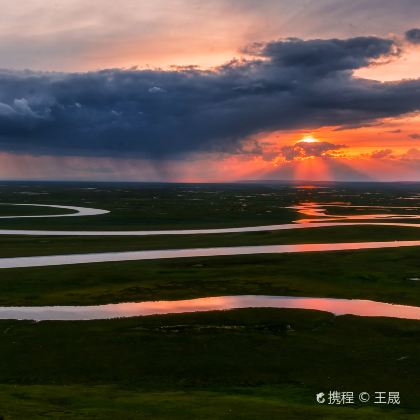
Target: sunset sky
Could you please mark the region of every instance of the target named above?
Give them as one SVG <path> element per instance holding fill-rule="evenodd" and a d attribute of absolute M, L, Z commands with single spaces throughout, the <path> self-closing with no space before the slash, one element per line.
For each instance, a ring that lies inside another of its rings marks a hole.
<path fill-rule="evenodd" d="M 226 181 L 260 179 L 297 180 L 420 181 L 420 0 L 211 0 L 122 0 L 118 2 L 107 0 L 29 0 L 19 3 L 0 1 L 0 179 L 50 179 L 160 181 Z"/>

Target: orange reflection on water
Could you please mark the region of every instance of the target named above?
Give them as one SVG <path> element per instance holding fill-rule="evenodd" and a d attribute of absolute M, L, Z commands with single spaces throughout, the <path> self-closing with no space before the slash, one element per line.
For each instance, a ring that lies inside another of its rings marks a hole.
<path fill-rule="evenodd" d="M 245 308 L 276 308 L 309 309 L 330 312 L 336 315 L 342 315 L 349 314 L 361 316 L 381 316 L 399 318 L 420 319 L 420 308 L 411 306 L 397 305 L 366 300 L 359 300 L 324 298 L 316 298 L 285 296 L 261 296 L 245 295 L 243 296 L 219 296 L 185 300 L 127 303 L 87 307 L 91 317 L 110 318 L 183 313 L 214 311 Z M 79 307 L 82 311 L 84 307 Z"/>
<path fill-rule="evenodd" d="M 222 310 L 252 307 L 263 307 L 286 308 L 318 310 L 323 311 L 330 312 L 337 315 L 352 314 L 362 316 L 388 316 L 400 318 L 420 319 L 420 308 L 401 305 L 394 305 L 385 303 L 366 300 L 356 300 L 325 298 L 289 297 L 259 296 L 225 296 L 221 297 L 212 297 L 173 302 L 146 302 L 146 307 L 142 303 L 142 311 L 143 315 L 155 313 L 169 313 L 198 312 L 214 310 Z M 146 309 L 147 313 L 143 313 Z"/>
<path fill-rule="evenodd" d="M 112 305 L 105 305 L 105 310 L 111 314 L 115 312 L 115 310 L 123 316 L 149 315 L 158 314 L 193 312 L 200 312 L 225 309 L 232 305 L 232 301 L 231 297 L 219 296 L 221 297 L 210 297 L 187 300 L 169 301 L 154 301 L 135 303 L 124 303 Z"/>
<path fill-rule="evenodd" d="M 316 189 L 323 188 L 325 187 L 321 187 L 313 185 L 300 185 L 295 187 L 297 189 Z"/>
<path fill-rule="evenodd" d="M 152 315 L 170 314 L 248 308 L 287 308 L 326 311 L 338 315 L 377 316 L 420 320 L 420 307 L 391 304 L 366 300 L 281 296 L 270 296 L 240 295 L 238 296 L 229 296 L 209 297 L 186 300 L 170 301 L 138 302 L 91 306 L 66 306 L 36 307 L 0 307 L 0 319 L 55 320 L 82 320 L 105 319 Z"/>
<path fill-rule="evenodd" d="M 308 224 L 316 222 L 331 222 L 343 220 L 349 221 L 366 220 L 376 220 L 399 219 L 420 219 L 420 214 L 396 213 L 378 213 L 364 214 L 342 215 L 329 215 L 325 212 L 327 207 L 346 207 L 358 209 L 380 209 L 384 210 L 389 209 L 418 210 L 418 207 L 407 207 L 379 206 L 364 206 L 350 205 L 349 203 L 335 202 L 325 203 L 305 202 L 288 208 L 295 209 L 298 213 L 311 217 L 297 220 L 294 222 L 301 224 Z"/>

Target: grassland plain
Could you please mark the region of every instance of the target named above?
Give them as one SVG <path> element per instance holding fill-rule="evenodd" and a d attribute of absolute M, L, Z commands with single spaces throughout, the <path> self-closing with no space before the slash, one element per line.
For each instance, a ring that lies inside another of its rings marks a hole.
<path fill-rule="evenodd" d="M 345 202 L 357 205 L 376 205 L 415 206 L 417 201 L 410 199 L 418 193 L 418 184 L 357 183 L 337 184 L 320 184 L 319 188 L 311 189 L 299 188 L 295 185 L 275 183 L 265 185 L 243 184 L 163 184 L 151 183 L 147 184 L 125 183 L 40 183 L 29 182 L 25 183 L 0 183 L 0 202 L 4 203 L 51 204 L 92 207 L 110 210 L 109 214 L 76 218 L 36 219 L 0 219 L 0 229 L 17 229 L 112 230 L 200 228 L 266 225 L 292 222 L 296 217 L 296 212 L 286 207 L 303 202 Z M 32 207 L 34 214 L 43 214 L 47 209 Z M 347 208 L 348 213 L 357 213 L 356 209 Z M 15 214 L 9 206 L 6 215 Z M 329 211 L 339 213 L 340 209 L 332 209 Z"/>
<path fill-rule="evenodd" d="M 311 419 L 419 419 L 420 325 L 418 321 L 333 315 L 317 311 L 274 309 L 244 309 L 228 311 L 143 317 L 102 321 L 60 322 L 0 321 L 0 414 L 7 419 L 59 418 L 74 419 L 254 419 L 258 418 Z M 98 264 L 6 270 L 0 270 L 0 305 L 96 304 L 113 302 L 187 298 L 233 294 L 260 294 L 360 298 L 414 305 L 420 305 L 419 283 L 409 279 L 420 275 L 419 247 L 362 251 L 203 258 Z M 295 188 L 285 185 L 175 185 L 14 183 L 0 185 L 0 201 L 85 206 L 112 210 L 108 215 L 76 218 L 0 220 L 0 228 L 115 230 L 216 227 L 288 223 L 296 219 L 296 213 L 284 207 L 304 201 L 341 201 L 364 205 L 415 205 L 418 185 L 350 184 L 325 185 L 318 189 Z M 260 244 L 420 239 L 416 228 L 342 227 L 296 231 L 174 237 L 104 238 L 0 237 L 0 257 L 62 253 Z M 401 406 L 356 403 L 354 407 L 321 405 L 315 402 L 315 393 L 331 391 L 400 391 Z M 1 215 L 18 214 L 12 206 L 0 206 Z M 58 210 L 25 207 L 22 214 L 30 209 L 32 214 Z M 357 211 L 349 208 L 346 215 Z"/>
<path fill-rule="evenodd" d="M 202 419 L 227 418 L 356 418 L 401 418 L 418 418 L 418 396 L 420 325 L 415 321 L 374 318 L 338 317 L 315 311 L 260 309 L 143 317 L 123 320 L 75 322 L 47 322 L 1 321 L 0 364 L 0 402 L 5 418 L 113 418 Z M 334 389 L 373 393 L 379 390 L 399 390 L 403 402 L 401 406 L 379 407 L 373 403 L 357 408 L 319 406 L 315 401 L 315 393 Z"/>
<path fill-rule="evenodd" d="M 0 217 L 19 216 L 47 215 L 66 214 L 70 214 L 69 210 L 57 208 L 45 207 L 40 207 L 28 205 L 23 206 L 17 205 L 5 204 L 1 203 L 0 208 Z"/>
<path fill-rule="evenodd" d="M 90 264 L 1 270 L 0 293 L 0 304 L 4 306 L 17 305 L 53 305 L 78 304 L 82 305 L 134 301 L 181 299 L 210 296 L 242 294 L 256 294 L 355 298 L 414 305 L 420 305 L 420 282 L 408 280 L 420 275 L 419 247 L 410 248 L 273 255 L 189 258 L 169 260 Z"/>

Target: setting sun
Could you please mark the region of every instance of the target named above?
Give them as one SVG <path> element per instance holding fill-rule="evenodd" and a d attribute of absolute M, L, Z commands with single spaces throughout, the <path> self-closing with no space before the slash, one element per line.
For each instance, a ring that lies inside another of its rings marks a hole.
<path fill-rule="evenodd" d="M 300 140 L 297 142 L 312 143 L 319 142 L 319 140 L 315 138 L 315 137 L 311 135 L 308 135 L 304 137 Z"/>

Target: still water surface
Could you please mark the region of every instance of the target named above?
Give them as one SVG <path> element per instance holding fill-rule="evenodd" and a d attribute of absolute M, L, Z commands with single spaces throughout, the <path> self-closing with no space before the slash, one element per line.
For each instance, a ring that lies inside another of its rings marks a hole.
<path fill-rule="evenodd" d="M 420 307 L 391 304 L 366 300 L 277 296 L 239 295 L 241 296 L 229 296 L 209 297 L 185 300 L 167 301 L 134 302 L 91 306 L 57 306 L 35 307 L 0 307 L 0 319 L 34 320 L 38 321 L 45 320 L 90 320 L 119 318 L 163 314 L 168 314 L 249 308 L 283 308 L 308 309 L 324 311 L 339 315 L 352 314 L 350 315 L 377 317 L 387 317 L 420 320 Z"/>
<path fill-rule="evenodd" d="M 152 250 L 120 252 L 110 252 L 60 255 L 39 256 L 4 258 L 0 258 L 0 268 L 4 269 L 11 268 L 39 267 L 48 266 L 112 262 L 164 259 L 221 256 L 249 255 L 266 254 L 274 254 L 329 251 L 352 250 L 373 249 L 420 246 L 420 240 L 414 241 L 398 241 L 376 242 L 346 243 L 304 244 L 286 245 L 273 245 L 249 246 L 199 248 L 183 249 Z"/>

